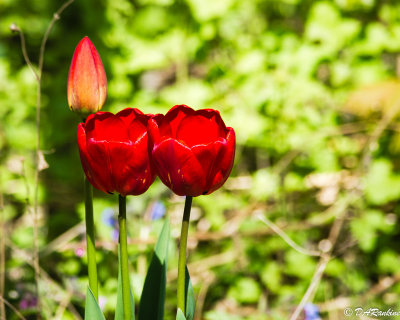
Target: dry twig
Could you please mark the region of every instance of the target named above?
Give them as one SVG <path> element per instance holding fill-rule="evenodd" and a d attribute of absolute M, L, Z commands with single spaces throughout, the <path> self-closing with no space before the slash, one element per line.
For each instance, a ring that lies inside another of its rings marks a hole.
<path fill-rule="evenodd" d="M 2 187 L 1 182 L 1 175 L 0 177 L 0 297 L 4 297 L 5 291 L 5 226 L 4 207 L 4 203 Z M 0 320 L 6 320 L 5 301 L 2 299 L 0 303 Z"/>
<path fill-rule="evenodd" d="M 40 48 L 38 67 L 36 72 L 27 53 L 24 34 L 20 28 L 16 24 L 12 24 L 10 28 L 12 32 L 16 32 L 19 34 L 23 56 L 26 63 L 33 73 L 37 82 L 36 120 L 36 129 L 35 172 L 34 203 L 33 218 L 32 216 L 33 224 L 33 248 L 34 246 L 33 255 L 34 258 L 33 263 L 35 273 L 35 277 L 37 296 L 37 318 L 41 320 L 40 291 L 39 285 L 40 281 L 39 252 L 38 237 L 38 193 L 40 165 L 40 161 L 42 157 L 40 146 L 40 118 L 42 77 L 45 48 L 49 35 L 56 21 L 60 19 L 61 13 L 75 0 L 68 0 L 63 4 L 53 16 L 43 37 Z"/>

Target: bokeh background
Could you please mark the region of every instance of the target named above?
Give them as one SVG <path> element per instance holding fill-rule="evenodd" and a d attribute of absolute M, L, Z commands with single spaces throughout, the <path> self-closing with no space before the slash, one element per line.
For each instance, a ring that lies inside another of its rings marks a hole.
<path fill-rule="evenodd" d="M 298 319 L 314 320 L 313 309 L 319 308 L 322 319 L 344 319 L 343 309 L 350 306 L 400 310 L 399 202 L 400 190 L 400 124 L 397 117 L 400 105 L 399 59 L 400 43 L 400 3 L 395 0 L 342 0 L 326 1 L 294 0 L 76 0 L 63 13 L 50 34 L 44 57 L 41 115 L 41 148 L 46 162 L 40 174 L 38 234 L 40 265 L 40 290 L 43 318 L 48 319 L 82 319 L 87 273 L 83 217 L 83 177 L 76 142 L 76 129 L 79 119 L 67 107 L 66 88 L 69 65 L 76 45 L 85 35 L 89 36 L 100 54 L 107 73 L 109 94 L 104 110 L 116 112 L 126 107 L 137 107 L 147 113 L 164 113 L 175 104 L 186 104 L 194 108 L 214 108 L 220 111 L 227 125 L 236 129 L 237 153 L 232 175 L 220 191 L 194 199 L 189 241 L 189 267 L 197 298 L 196 320 L 288 319 L 300 302 L 311 282 L 316 285 L 307 298 L 310 303 Z M 36 107 L 37 83 L 23 59 L 19 36 L 8 29 L 13 22 L 25 33 L 28 53 L 33 64 L 37 65 L 41 39 L 53 15 L 63 2 L 48 0 L 0 0 L 0 147 L 1 197 L 0 294 L 28 319 L 36 319 L 35 277 L 32 262 L 33 243 L 34 161 L 36 142 Z M 165 319 L 175 319 L 177 248 L 184 199 L 173 195 L 158 179 L 143 196 L 128 198 L 129 255 L 135 296 L 138 301 L 154 244 L 165 216 L 169 216 L 172 224 Z M 108 319 L 113 319 L 117 282 L 117 197 L 95 192 L 95 212 L 101 304 Z M 7 320 L 18 319 L 17 313 L 6 305 Z M 289 245 L 286 236 L 300 246 Z"/>

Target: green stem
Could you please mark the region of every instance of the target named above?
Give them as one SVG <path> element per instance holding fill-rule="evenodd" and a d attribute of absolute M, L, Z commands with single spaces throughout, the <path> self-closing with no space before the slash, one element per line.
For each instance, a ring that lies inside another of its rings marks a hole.
<path fill-rule="evenodd" d="M 123 304 L 124 320 L 131 320 L 130 293 L 130 284 L 128 266 L 127 240 L 126 221 L 126 197 L 119 195 L 119 214 L 118 218 L 119 224 L 119 237 L 121 256 L 121 268 L 122 282 Z"/>
<path fill-rule="evenodd" d="M 188 232 L 189 226 L 190 214 L 192 202 L 192 196 L 186 196 L 184 211 L 182 222 L 180 241 L 179 256 L 178 268 L 177 301 L 177 305 L 180 310 L 185 314 L 186 305 L 185 302 L 185 283 L 186 255 Z"/>
<path fill-rule="evenodd" d="M 85 176 L 85 186 L 84 190 L 85 194 L 85 210 L 86 232 L 87 250 L 88 266 L 89 286 L 92 291 L 95 298 L 98 299 L 98 284 L 97 271 L 96 256 L 95 241 L 94 230 L 93 207 L 93 190 L 92 186 Z"/>

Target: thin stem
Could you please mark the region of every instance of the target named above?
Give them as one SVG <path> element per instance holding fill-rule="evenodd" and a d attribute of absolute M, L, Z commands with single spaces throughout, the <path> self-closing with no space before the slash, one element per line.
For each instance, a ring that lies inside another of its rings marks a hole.
<path fill-rule="evenodd" d="M 193 197 L 189 196 L 186 196 L 184 211 L 182 222 L 180 241 L 179 256 L 178 268 L 177 293 L 177 305 L 180 310 L 185 314 L 185 306 L 186 308 L 185 299 L 185 282 L 186 254 L 188 234 L 190 215 L 191 208 L 192 202 Z"/>
<path fill-rule="evenodd" d="M 22 31 L 16 24 L 12 24 L 10 27 L 10 28 L 12 32 L 16 32 L 19 34 L 21 45 L 22 52 L 25 62 L 28 66 L 32 72 L 34 76 L 36 81 L 38 82 L 40 81 L 40 77 L 38 73 L 35 70 L 30 60 L 29 56 L 27 52 L 25 39 L 24 35 Z"/>
<path fill-rule="evenodd" d="M 45 47 L 49 36 L 51 31 L 54 26 L 55 22 L 60 19 L 60 16 L 65 9 L 75 1 L 73 0 L 69 0 L 64 3 L 57 11 L 57 12 L 53 14 L 53 17 L 46 31 L 42 40 L 41 46 L 40 48 L 39 61 L 38 66 L 39 64 L 39 73 L 40 71 L 39 77 L 41 78 L 42 74 L 44 55 Z"/>
<path fill-rule="evenodd" d="M 5 293 L 5 233 L 6 235 L 5 228 L 4 205 L 3 193 L 1 181 L 1 175 L 0 178 L 0 234 L 0 289 L 0 297 L 4 297 Z M 6 320 L 5 302 L 2 299 L 0 302 L 0 320 Z"/>
<path fill-rule="evenodd" d="M 75 0 L 68 0 L 63 4 L 53 16 L 42 39 L 39 56 L 38 67 L 38 71 L 35 70 L 27 52 L 25 38 L 23 32 L 16 24 L 12 24 L 10 28 L 12 32 L 16 32 L 19 34 L 23 56 L 26 63 L 32 72 L 37 82 L 36 120 L 36 140 L 34 185 L 35 185 L 34 191 L 33 226 L 33 263 L 35 275 L 37 302 L 37 319 L 42 319 L 41 313 L 40 284 L 39 246 L 38 239 L 39 234 L 38 229 L 38 194 L 40 165 L 41 156 L 40 143 L 40 119 L 41 97 L 42 78 L 45 47 L 51 31 L 56 21 L 60 19 L 61 13 Z"/>
<path fill-rule="evenodd" d="M 19 319 L 24 320 L 26 320 L 26 318 L 19 312 L 17 308 L 16 308 L 9 302 L 1 296 L 0 297 L 1 302 L 5 303 L 16 315 Z"/>
<path fill-rule="evenodd" d="M 90 183 L 85 176 L 85 212 L 86 230 L 87 252 L 88 264 L 88 268 L 89 286 L 92 291 L 95 298 L 98 299 L 98 284 L 97 271 L 96 256 L 95 241 L 94 230 L 93 207 L 93 189 Z"/>
<path fill-rule="evenodd" d="M 123 304 L 124 320 L 131 320 L 130 293 L 130 284 L 128 266 L 127 240 L 126 219 L 126 197 L 119 195 L 119 214 L 118 218 L 119 224 L 119 235 L 121 263 L 122 288 L 123 298 Z"/>
<path fill-rule="evenodd" d="M 310 256 L 321 256 L 321 254 L 319 251 L 309 250 L 304 248 L 300 246 L 296 243 L 281 229 L 275 224 L 260 213 L 257 216 L 258 219 L 269 227 L 277 234 L 290 246 L 295 250 L 300 253 L 303 254 Z"/>

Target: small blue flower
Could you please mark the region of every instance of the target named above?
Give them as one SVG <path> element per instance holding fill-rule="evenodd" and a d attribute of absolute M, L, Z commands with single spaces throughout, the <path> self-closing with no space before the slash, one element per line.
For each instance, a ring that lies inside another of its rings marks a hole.
<path fill-rule="evenodd" d="M 111 237 L 114 241 L 118 241 L 119 239 L 119 228 L 116 228 L 112 230 L 111 233 Z"/>
<path fill-rule="evenodd" d="M 113 209 L 111 208 L 107 208 L 102 211 L 101 216 L 102 222 L 107 226 L 111 228 L 112 228 L 110 235 L 113 240 L 117 241 L 119 237 L 119 228 L 118 221 Z"/>
<path fill-rule="evenodd" d="M 162 218 L 165 215 L 166 209 L 164 205 L 161 201 L 156 201 L 153 205 L 152 210 L 150 216 L 151 220 L 158 220 Z"/>
<path fill-rule="evenodd" d="M 318 306 L 315 305 L 311 303 L 307 303 L 304 308 L 305 318 L 305 320 L 321 320 Z"/>
<path fill-rule="evenodd" d="M 101 216 L 102 222 L 106 225 L 111 227 L 115 227 L 116 225 L 116 221 L 117 221 L 114 215 L 114 212 L 112 208 L 107 208 L 102 211 Z"/>

